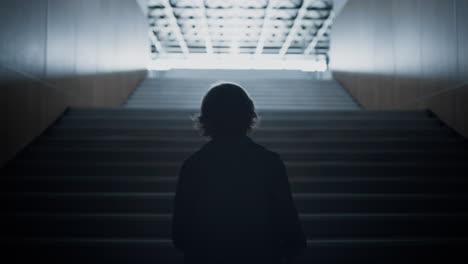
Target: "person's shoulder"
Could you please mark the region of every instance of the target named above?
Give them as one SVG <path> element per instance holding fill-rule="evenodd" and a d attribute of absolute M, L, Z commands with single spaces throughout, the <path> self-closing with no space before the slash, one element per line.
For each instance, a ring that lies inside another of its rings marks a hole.
<path fill-rule="evenodd" d="M 195 151 L 194 152 L 184 159 L 182 163 L 182 167 L 187 168 L 187 169 L 192 168 L 197 164 L 200 159 L 201 154 L 201 150 L 200 149 Z"/>
<path fill-rule="evenodd" d="M 271 150 L 264 146 L 252 140 L 251 141 L 251 145 L 255 152 L 257 152 L 256 154 L 265 158 L 273 162 L 277 162 L 282 160 L 280 154 L 276 152 Z"/>
<path fill-rule="evenodd" d="M 197 164 L 199 164 L 211 159 L 215 153 L 213 151 L 213 144 L 212 140 L 205 142 L 200 148 L 196 150 L 192 153 L 185 159 L 183 163 L 187 166 L 193 166 Z"/>
<path fill-rule="evenodd" d="M 195 160 L 198 160 L 202 154 L 202 149 L 200 149 L 195 151 L 187 157 L 185 158 L 184 163 L 193 163 L 197 161 Z"/>

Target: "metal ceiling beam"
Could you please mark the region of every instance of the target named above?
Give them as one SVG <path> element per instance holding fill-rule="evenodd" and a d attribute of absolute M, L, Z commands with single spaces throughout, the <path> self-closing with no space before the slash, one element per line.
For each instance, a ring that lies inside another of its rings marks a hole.
<path fill-rule="evenodd" d="M 233 24 L 235 23 L 234 18 L 226 18 L 220 19 L 214 18 L 210 18 L 206 20 L 212 28 L 220 25 Z M 294 19 L 276 19 L 269 22 L 273 25 L 278 25 L 285 29 L 290 29 L 294 22 Z M 201 25 L 201 21 L 196 19 L 184 18 L 178 18 L 178 21 L 181 27 L 189 25 Z M 258 28 L 262 28 L 264 20 L 263 18 L 259 19 L 252 18 L 247 20 L 246 19 L 242 20 L 244 24 L 247 24 L 254 27 Z M 151 17 L 151 22 L 155 25 L 152 27 L 158 27 L 162 30 L 166 29 L 160 27 L 167 23 L 170 23 L 169 19 L 161 18 L 156 19 Z M 315 23 L 322 22 L 326 19 L 318 18 L 303 18 L 302 22 L 304 25 L 309 26 L 315 25 Z M 241 27 L 244 25 L 242 23 L 239 25 L 234 25 Z"/>
<path fill-rule="evenodd" d="M 229 21 L 227 22 L 233 21 L 240 18 L 220 18 L 212 17 L 211 17 L 208 19 L 206 19 L 210 22 L 217 22 L 221 23 L 223 21 Z M 291 24 L 293 23 L 295 19 L 294 17 L 289 18 L 281 17 L 283 18 L 278 17 L 278 19 L 273 21 L 276 23 L 287 23 Z M 183 17 L 179 17 L 178 20 L 179 21 L 186 23 L 199 23 L 198 19 Z M 249 18 L 248 21 L 253 22 L 260 25 L 264 22 L 264 18 L 263 17 L 261 18 Z M 326 19 L 327 18 L 303 18 L 303 21 L 307 22 L 311 22 L 322 21 Z M 165 18 L 158 18 L 152 17 L 149 19 L 157 20 L 158 22 L 165 21 Z M 245 19 L 241 18 L 244 22 L 248 19 Z"/>
<path fill-rule="evenodd" d="M 216 52 L 213 54 L 221 53 L 226 54 L 230 54 L 230 46 L 214 46 L 213 48 Z M 303 56 L 303 48 L 298 48 L 300 47 L 295 48 L 291 47 L 288 54 L 284 56 L 287 57 L 291 55 Z M 239 47 L 239 54 L 254 54 L 256 47 Z M 173 55 L 175 54 L 184 55 L 179 52 L 179 48 L 174 46 L 175 47 L 167 46 L 165 55 Z M 206 48 L 201 46 L 199 47 L 192 46 L 194 47 L 190 47 L 191 51 L 190 55 L 193 54 L 205 54 Z M 269 48 L 265 50 L 262 56 L 267 54 L 270 55 L 274 55 L 278 56 L 279 47 L 275 48 Z M 327 54 L 328 49 L 320 49 L 314 54 L 314 56 Z"/>
<path fill-rule="evenodd" d="M 328 18 L 327 18 L 317 32 L 317 33 L 313 39 L 309 44 L 305 50 L 304 53 L 306 55 L 310 54 L 316 47 L 319 41 L 324 35 L 327 31 L 330 26 L 332 25 L 335 15 L 334 11 L 331 11 Z"/>
<path fill-rule="evenodd" d="M 158 52 L 162 54 L 167 52 L 165 50 L 163 47 L 157 37 L 153 30 L 149 30 L 148 33 L 149 37 L 151 41 L 158 51 Z"/>
<path fill-rule="evenodd" d="M 265 10 L 264 23 L 263 21 L 262 28 L 260 38 L 257 44 L 256 50 L 254 54 L 259 55 L 263 52 L 263 49 L 267 33 L 269 33 L 267 29 L 266 29 L 270 24 L 273 11 L 273 8 L 277 2 L 277 0 L 268 0 L 268 2 L 267 6 Z"/>
<path fill-rule="evenodd" d="M 206 50 L 206 51 L 208 54 L 212 54 L 213 52 L 213 47 L 210 35 L 209 27 L 207 19 L 206 9 L 205 0 L 199 0 L 200 11 L 201 23 L 205 42 Z"/>
<path fill-rule="evenodd" d="M 177 38 L 181 49 L 184 54 L 187 55 L 189 54 L 189 50 L 182 34 L 176 18 L 174 14 L 174 11 L 171 5 L 170 0 L 161 0 L 164 6 L 164 11 L 166 16 L 170 21 L 173 31 Z"/>
<path fill-rule="evenodd" d="M 311 3 L 315 1 L 316 0 L 303 0 L 300 8 L 292 26 L 284 43 L 281 48 L 280 52 L 279 53 L 280 57 L 285 55 L 295 36 L 303 18 L 306 14 L 307 12 L 307 8 Z"/>
<path fill-rule="evenodd" d="M 246 1 L 246 6 L 241 6 L 244 2 L 236 0 L 221 2 L 225 7 L 220 9 L 211 4 L 210 0 L 188 0 L 184 2 L 169 0 L 150 1 L 150 13 L 148 17 L 151 30 L 149 35 L 151 42 L 155 47 L 154 54 L 164 53 L 173 56 L 177 53 L 188 58 L 191 53 L 201 53 L 212 54 L 230 52 L 225 49 L 230 47 L 231 53 L 243 53 L 247 51 L 254 56 L 273 53 L 281 57 L 292 54 L 312 54 L 326 52 L 328 48 L 324 41 L 333 19 L 335 15 L 329 0 L 304 0 L 300 1 L 282 0 L 270 0 L 266 3 Z M 299 32 L 304 32 L 304 37 L 297 36 Z M 294 41 L 301 39 L 300 44 Z"/>
<path fill-rule="evenodd" d="M 239 53 L 239 41 L 240 35 L 238 31 L 239 30 L 234 30 L 234 31 L 232 34 L 231 39 L 230 52 L 231 54 L 235 54 Z M 232 7 L 230 11 L 233 17 L 235 17 L 236 11 L 240 10 L 239 9 L 239 5 L 238 7 L 237 3 L 233 2 L 232 5 Z M 234 21 L 238 21 L 240 20 L 237 16 L 234 20 Z"/>
<path fill-rule="evenodd" d="M 308 11 L 328 11 L 332 8 L 328 7 L 313 7 L 308 9 L 310 10 Z M 239 9 L 244 10 L 262 10 L 265 8 L 263 7 L 251 7 L 239 6 Z M 176 11 L 181 10 L 189 10 L 193 8 L 191 7 L 174 7 L 172 8 Z M 295 10 L 298 8 L 294 7 L 282 7 L 281 10 L 284 11 L 290 11 Z M 151 11 L 160 9 L 163 7 L 155 6 L 150 6 L 148 7 L 149 11 Z M 207 10 L 219 10 L 219 8 L 217 7 L 208 7 Z"/>

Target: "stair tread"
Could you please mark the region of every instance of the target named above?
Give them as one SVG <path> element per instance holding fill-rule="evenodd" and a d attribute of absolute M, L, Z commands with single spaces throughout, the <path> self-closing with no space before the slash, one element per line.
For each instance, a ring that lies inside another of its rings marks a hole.
<path fill-rule="evenodd" d="M 433 259 L 432 254 L 461 256 L 468 242 L 468 178 L 464 173 L 468 167 L 468 141 L 446 126 L 431 112 L 424 110 L 362 110 L 351 96 L 335 81 L 287 80 L 252 80 L 240 81 L 254 100 L 261 120 L 251 137 L 260 144 L 280 154 L 287 168 L 293 198 L 307 237 L 308 250 L 298 263 L 346 263 L 351 260 L 364 263 L 378 263 L 383 255 L 397 263 L 411 263 L 411 257 L 419 261 Z M 2 246 L 27 249 L 40 259 L 52 254 L 63 262 L 77 261 L 95 263 L 125 262 L 154 263 L 182 263 L 182 257 L 170 240 L 172 208 L 180 166 L 185 158 L 208 141 L 195 130 L 190 118 L 199 112 L 201 100 L 211 82 L 203 79 L 146 79 L 121 108 L 69 108 L 61 118 L 5 168 L 1 170 L 0 201 L 2 219 L 11 224 L 3 226 Z"/>

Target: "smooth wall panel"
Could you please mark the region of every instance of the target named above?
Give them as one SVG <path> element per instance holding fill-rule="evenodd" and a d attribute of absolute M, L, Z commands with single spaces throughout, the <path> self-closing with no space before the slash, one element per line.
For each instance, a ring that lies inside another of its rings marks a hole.
<path fill-rule="evenodd" d="M 372 0 L 361 0 L 362 6 L 354 6 L 353 8 L 358 14 L 354 21 L 356 30 L 350 32 L 352 33 L 356 32 L 357 34 L 355 38 L 358 42 L 362 44 L 357 47 L 351 47 L 350 52 L 355 53 L 355 58 L 353 63 L 360 71 L 365 72 L 369 69 L 373 68 L 374 46 L 373 36 L 374 30 L 374 26 L 367 23 L 367 22 L 373 14 L 373 7 Z M 371 89 L 376 85 L 369 76 L 364 74 L 357 79 L 358 86 L 358 96 L 363 102 L 363 104 L 369 105 L 370 109 L 374 107 L 375 98 L 374 94 L 375 90 Z M 372 93 L 367 91 L 372 90 Z"/>
<path fill-rule="evenodd" d="M 7 103 L 9 100 L 6 93 L 8 90 L 8 84 L 10 81 L 10 72 L 5 68 L 0 66 L 0 79 L 1 81 L 0 86 L 0 90 L 3 96 L 0 96 L 0 125 L 1 123 L 0 132 L 0 139 L 7 139 L 8 117 L 9 116 L 7 113 L 8 108 Z M 6 140 L 0 140 L 0 149 L 3 151 L 0 151 L 0 161 L 6 160 L 11 154 L 8 151 L 8 145 L 7 147 L 8 141 Z"/>
<path fill-rule="evenodd" d="M 54 121 L 69 106 L 85 107 L 90 106 L 119 106 L 124 102 L 129 94 L 146 75 L 146 67 L 149 54 L 149 44 L 147 38 L 147 22 L 143 13 L 135 1 L 119 0 L 40 0 L 34 1 L 21 0 L 0 2 L 0 13 L 2 20 L 0 35 L 0 85 L 0 121 L 4 124 L 0 132 L 0 166 L 10 159 Z"/>
<path fill-rule="evenodd" d="M 421 102 L 424 108 L 431 109 L 435 114 L 449 125 L 454 125 L 456 121 L 456 90 L 451 90 L 441 93 L 436 96 L 432 96 L 424 99 Z"/>
<path fill-rule="evenodd" d="M 337 18 L 333 28 L 331 44 L 331 67 L 334 76 L 357 100 L 366 109 L 430 109 L 456 130 L 468 136 L 468 132 L 465 128 L 468 114 L 465 88 L 461 87 L 467 78 L 468 20 L 468 0 L 395 0 L 383 1 L 353 0 L 348 3 Z M 353 52 L 358 56 L 349 56 L 348 52 Z"/>
<path fill-rule="evenodd" d="M 85 1 L 81 0 L 76 2 L 76 22 L 75 26 L 76 36 L 76 40 L 74 44 L 72 52 L 78 55 L 74 57 L 75 63 L 75 70 L 77 74 L 84 75 L 88 75 L 97 73 L 98 51 L 97 45 L 99 40 L 98 36 L 100 33 L 99 26 L 101 22 L 100 1 Z"/>
<path fill-rule="evenodd" d="M 457 19 L 458 39 L 458 59 L 459 75 L 459 79 L 463 80 L 464 82 L 468 82 L 468 0 L 456 0 L 456 8 L 457 12 L 456 15 Z"/>
<path fill-rule="evenodd" d="M 372 1 L 372 5 L 371 20 L 376 22 L 371 24 L 374 30 L 373 35 L 374 48 L 373 53 L 373 67 L 382 78 L 373 78 L 374 87 L 378 94 L 373 103 L 376 108 L 380 109 L 390 107 L 394 103 L 392 91 L 394 88 L 394 34 L 393 30 L 392 1 Z"/>
<path fill-rule="evenodd" d="M 77 24 L 78 7 L 81 0 L 70 1 L 56 0 L 48 0 L 48 6 L 47 29 L 47 80 L 59 87 L 63 85 L 67 86 L 67 83 L 56 82 L 57 80 L 64 79 L 68 76 L 73 76 L 75 72 L 75 47 L 77 39 L 78 39 L 76 30 Z"/>
<path fill-rule="evenodd" d="M 98 27 L 100 18 L 100 1 L 77 1 L 76 28 L 76 41 L 74 46 L 75 62 L 75 73 L 78 90 L 77 92 L 87 99 L 80 105 L 95 105 L 95 93 L 96 85 L 95 78 L 98 73 L 97 68 L 97 57 L 98 53 L 97 46 L 98 41 L 97 37 L 99 33 Z"/>
<path fill-rule="evenodd" d="M 357 19 L 359 19 L 359 16 L 355 15 L 358 10 L 353 10 L 354 5 L 349 4 L 345 7 L 349 12 L 344 12 L 340 14 L 340 18 L 334 22 L 333 29 L 333 37 L 330 41 L 332 46 L 338 46 L 340 47 L 330 49 L 330 55 L 331 57 L 330 66 L 339 71 L 342 69 L 351 71 L 355 72 L 359 71 L 359 64 L 357 63 L 359 58 L 358 50 L 355 50 L 356 47 L 351 45 L 340 45 L 348 39 L 357 38 L 359 33 L 360 27 L 357 27 Z M 349 30 L 348 25 L 354 29 L 356 30 Z"/>
<path fill-rule="evenodd" d="M 395 77 L 394 96 L 395 104 L 398 105 L 411 102 L 418 98 L 420 93 L 420 81 L 419 77 L 422 73 L 421 56 L 421 38 L 420 40 L 421 25 L 420 14 L 421 0 L 396 0 L 392 2 L 393 26 L 393 36 L 395 64 Z"/>
<path fill-rule="evenodd" d="M 43 129 L 43 124 L 39 109 L 41 108 L 40 94 L 42 89 L 44 88 L 42 84 L 33 79 L 31 79 L 14 71 L 3 69 L 3 74 L 7 75 L 8 83 L 2 89 L 2 98 L 4 95 L 6 99 L 2 114 L 4 117 L 4 122 L 2 128 L 7 138 L 1 138 L 5 143 L 5 149 L 1 150 L 8 156 L 12 155 L 17 149 L 25 146 L 33 136 Z"/>
<path fill-rule="evenodd" d="M 374 54 L 374 25 L 367 23 L 372 18 L 374 10 L 373 0 L 361 0 L 362 6 L 353 6 L 354 10 L 358 13 L 358 16 L 353 19 L 355 26 L 354 30 L 350 30 L 351 36 L 355 38 L 360 45 L 356 46 L 350 46 L 349 52 L 355 54 L 353 64 L 355 64 L 354 67 L 360 69 L 361 72 L 365 72 L 373 68 L 374 64 L 373 62 Z"/>
<path fill-rule="evenodd" d="M 457 34 L 455 6 L 455 0 L 424 0 L 421 6 L 421 56 L 423 81 L 421 85 L 421 96 L 433 93 L 455 84 L 458 76 L 457 53 Z"/>
<path fill-rule="evenodd" d="M 92 92 L 92 87 L 81 87 L 80 84 L 81 75 L 78 70 L 78 58 L 87 55 L 86 53 L 82 54 L 77 53 L 77 47 L 80 42 L 81 35 L 86 29 L 80 29 L 80 24 L 85 23 L 82 11 L 85 11 L 80 9 L 82 0 L 69 1 L 57 0 L 49 0 L 47 26 L 48 31 L 47 38 L 47 82 L 49 83 L 59 91 L 63 91 L 64 93 L 74 95 L 71 106 L 86 105 L 93 98 L 88 95 Z M 92 31 L 93 27 L 89 27 L 87 30 Z M 88 40 L 91 45 L 93 40 Z M 93 71 L 91 75 L 96 74 Z"/>
<path fill-rule="evenodd" d="M 468 135 L 468 103 L 467 105 L 468 99 L 468 84 L 465 84 L 462 88 L 458 89 L 456 89 L 455 94 L 455 101 L 456 99 L 455 106 L 456 108 L 455 113 L 455 122 L 456 122 L 454 127 L 461 133 L 465 135 Z"/>
<path fill-rule="evenodd" d="M 67 107 L 73 105 L 77 100 L 77 95 L 73 93 L 52 88 L 49 87 L 49 89 L 42 89 L 39 100 L 41 101 L 41 107 L 40 111 L 43 122 L 42 127 L 45 129 L 53 122 L 60 117 L 60 116 Z"/>
<path fill-rule="evenodd" d="M 45 71 L 46 33 L 47 0 L 37 0 L 33 1 L 25 0 L 3 1 L 0 5 L 0 15 L 1 19 L 0 28 L 0 65 L 32 76 L 36 78 L 43 78 Z"/>
<path fill-rule="evenodd" d="M 115 44 L 116 38 L 115 33 L 117 30 L 117 26 L 115 22 L 118 18 L 114 10 L 115 3 L 120 1 L 104 0 L 100 0 L 100 8 L 99 6 L 100 19 L 99 24 L 95 26 L 98 30 L 98 33 L 96 37 L 97 41 L 97 67 L 98 75 L 95 93 L 95 103 L 98 105 L 107 106 L 111 106 L 115 99 L 115 95 L 117 92 L 118 86 L 116 86 L 118 75 L 110 75 L 106 73 L 114 71 L 118 68 L 114 61 L 115 59 L 115 54 L 119 54 Z M 109 94 L 109 86 L 113 88 L 113 92 Z"/>

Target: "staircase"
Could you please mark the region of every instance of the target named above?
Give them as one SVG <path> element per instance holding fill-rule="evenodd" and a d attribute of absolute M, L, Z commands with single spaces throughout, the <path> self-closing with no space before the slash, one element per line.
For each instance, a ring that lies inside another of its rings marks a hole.
<path fill-rule="evenodd" d="M 308 248 L 299 263 L 455 263 L 455 258 L 467 258 L 468 232 L 468 143 L 427 111 L 362 111 L 340 86 L 333 81 L 287 80 L 249 80 L 241 83 L 255 100 L 262 120 L 252 138 L 259 143 L 279 153 L 286 162 L 294 197 L 308 238 Z M 206 80 L 149 79 L 133 94 L 124 107 L 104 109 L 68 109 L 60 119 L 3 170 L 0 202 L 2 210 L 1 247 L 20 264 L 30 260 L 66 263 L 182 263 L 181 254 L 172 247 L 170 239 L 170 216 L 177 175 L 182 160 L 207 141 L 193 130 L 190 115 L 196 112 L 210 81 Z"/>
<path fill-rule="evenodd" d="M 344 89 L 336 81 L 316 81 L 304 79 L 281 79 L 259 80 L 253 79 L 235 80 L 233 81 L 244 87 L 254 101 L 257 109 L 294 110 L 358 110 L 359 108 L 356 103 Z M 200 108 L 201 101 L 204 95 L 209 89 L 216 79 L 209 78 L 191 79 L 184 80 L 182 83 L 180 79 L 168 78 L 159 79 L 155 78 L 147 78 L 135 92 L 131 96 L 125 105 L 126 107 L 135 108 L 170 109 L 187 109 L 191 110 Z"/>

